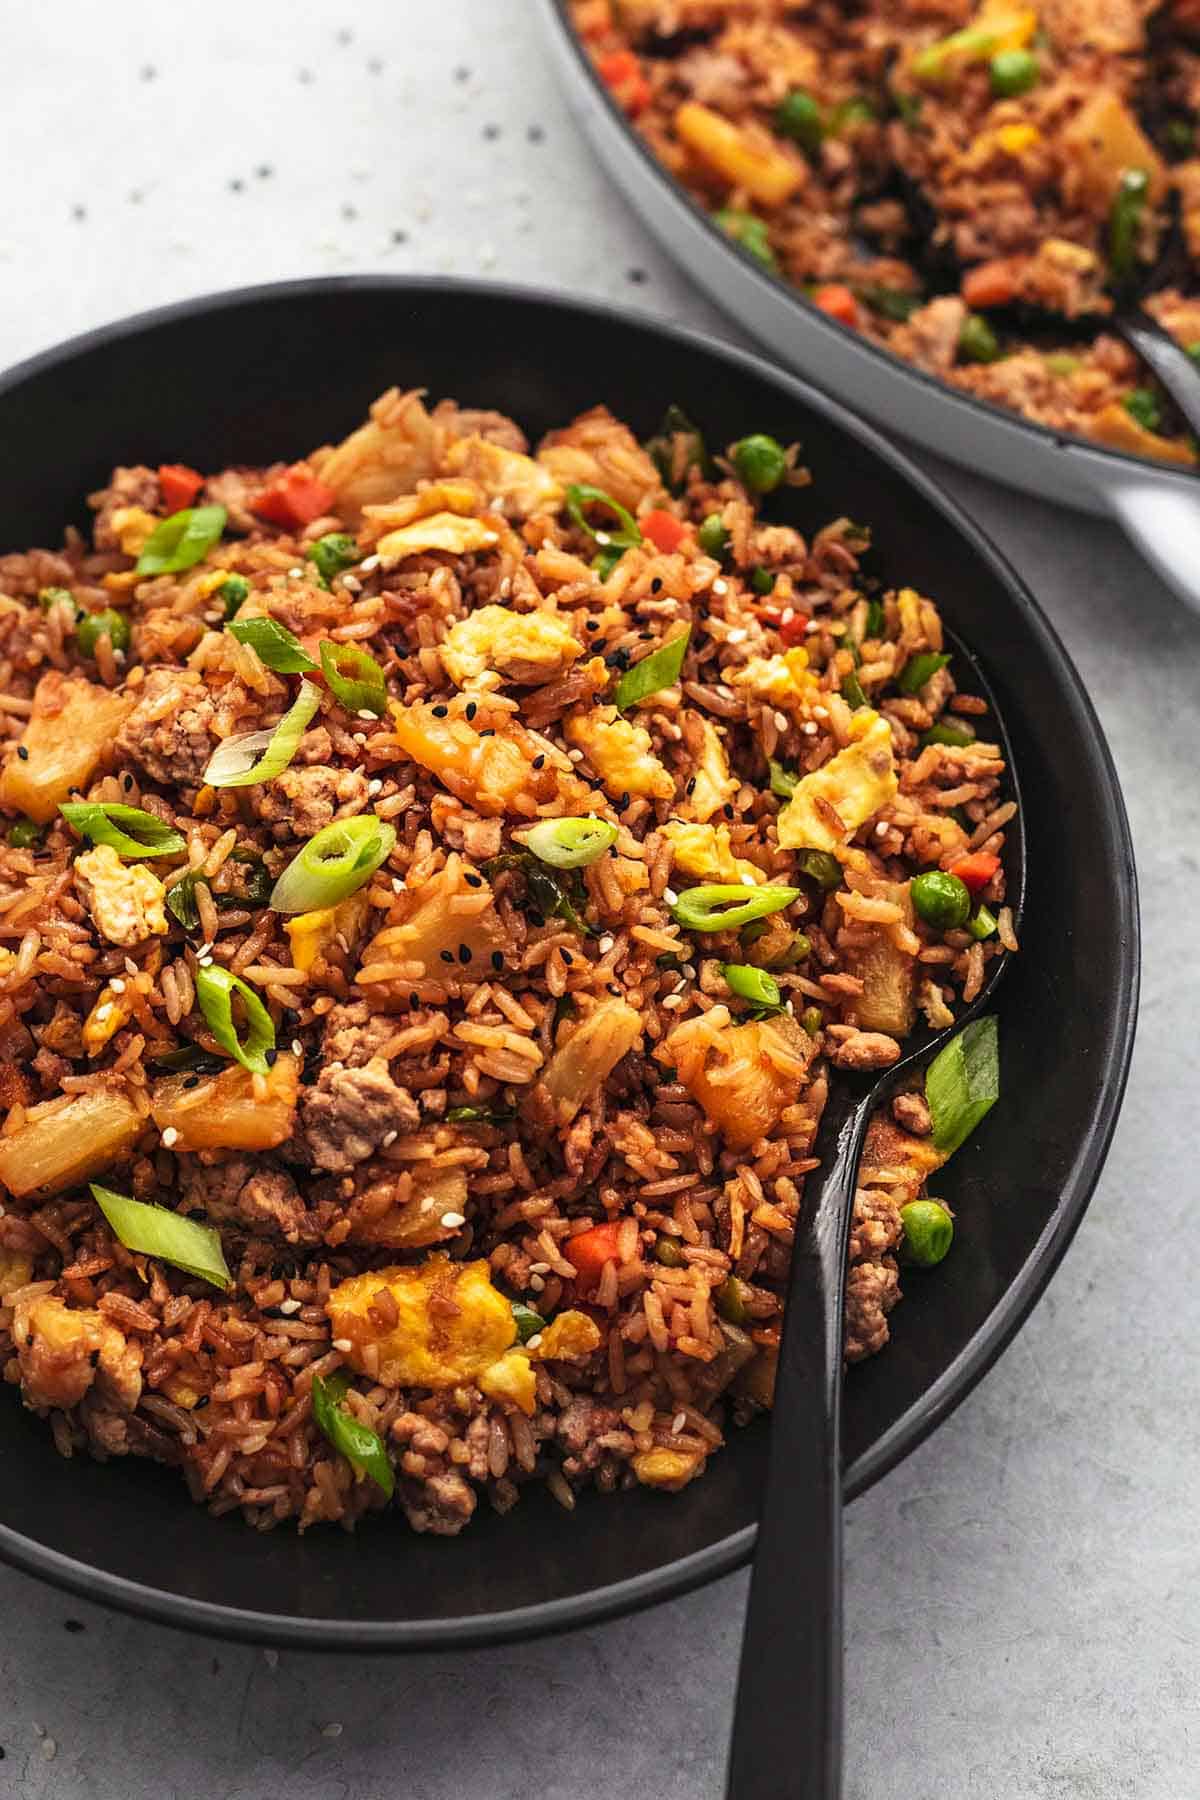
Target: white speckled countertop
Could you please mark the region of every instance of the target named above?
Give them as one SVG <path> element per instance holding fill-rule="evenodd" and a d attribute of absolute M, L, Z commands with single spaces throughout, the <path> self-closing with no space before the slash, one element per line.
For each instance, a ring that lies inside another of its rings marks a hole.
<path fill-rule="evenodd" d="M 849 1512 L 847 1800 L 1180 1800 L 1196 1793 L 1199 1542 L 1189 1504 L 1200 1483 L 1190 1226 L 1198 1190 L 1189 1146 L 1199 1076 L 1200 618 L 1185 616 L 1112 530 L 942 470 L 1040 595 L 1090 684 L 1124 780 L 1140 864 L 1146 937 L 1141 1035 L 1125 1112 L 1098 1196 L 1061 1273 L 1003 1361 L 945 1428 Z M 479 272 L 615 298 L 730 333 L 665 260 L 576 142 L 523 0 L 360 0 L 356 8 L 219 0 L 191 14 L 150 1 L 48 0 L 4 11 L 5 99 L 0 121 L 0 366 L 94 323 L 199 291 L 292 275 L 353 270 Z M 637 1618 L 545 1643 L 450 1656 L 348 1661 L 211 1645 L 89 1607 L 0 1569 L 0 1791 L 31 1800 L 314 1800 L 570 1800 L 595 1788 L 665 1800 L 717 1800 L 746 1582 L 739 1576 Z"/>

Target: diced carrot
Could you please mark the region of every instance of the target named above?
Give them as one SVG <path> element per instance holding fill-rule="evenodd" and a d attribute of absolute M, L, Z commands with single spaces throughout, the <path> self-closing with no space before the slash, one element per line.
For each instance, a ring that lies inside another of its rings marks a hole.
<path fill-rule="evenodd" d="M 789 619 L 784 620 L 780 628 L 780 636 L 785 646 L 790 648 L 803 643 L 806 635 L 809 622 L 809 615 L 796 610 Z"/>
<path fill-rule="evenodd" d="M 577 1270 L 577 1285 L 582 1290 L 591 1290 L 598 1283 L 606 1263 L 617 1260 L 620 1221 L 610 1221 L 595 1226 L 565 1242 L 564 1253 Z"/>
<path fill-rule="evenodd" d="M 968 306 L 974 309 L 985 309 L 1010 304 L 1016 296 L 1017 287 L 1015 270 L 1012 262 L 1003 258 L 976 265 L 965 273 L 961 285 L 961 293 Z"/>
<path fill-rule="evenodd" d="M 628 48 L 607 53 L 598 59 L 597 67 L 601 77 L 625 111 L 632 115 L 642 111 L 651 99 L 651 89 L 643 73 L 639 58 Z"/>
<path fill-rule="evenodd" d="M 849 288 L 840 284 L 826 284 L 817 289 L 812 296 L 815 306 L 839 322 L 853 328 L 858 328 L 860 318 L 858 300 Z"/>
<path fill-rule="evenodd" d="M 1001 858 L 993 853 L 976 852 L 962 858 L 952 866 L 950 872 L 963 882 L 973 896 L 977 896 L 991 881 L 1001 866 Z"/>
<path fill-rule="evenodd" d="M 160 465 L 158 472 L 158 479 L 163 500 L 170 514 L 190 506 L 203 484 L 204 477 L 192 468 L 182 464 Z"/>
<path fill-rule="evenodd" d="M 639 521 L 642 532 L 662 553 L 671 553 L 677 549 L 687 534 L 687 526 L 670 513 L 661 509 L 654 509 L 643 516 Z"/>
<path fill-rule="evenodd" d="M 292 465 L 262 491 L 251 504 L 251 510 L 260 517 L 286 528 L 308 525 L 315 519 L 334 510 L 336 499 L 334 491 L 318 480 L 304 461 Z"/>

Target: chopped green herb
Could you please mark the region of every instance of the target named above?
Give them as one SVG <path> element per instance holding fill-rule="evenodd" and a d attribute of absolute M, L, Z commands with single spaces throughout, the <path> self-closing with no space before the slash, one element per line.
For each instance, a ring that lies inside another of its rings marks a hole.
<path fill-rule="evenodd" d="M 566 488 L 565 507 L 572 521 L 603 547 L 628 548 L 642 544 L 642 534 L 632 514 L 622 505 L 598 487 L 587 484 L 571 484 Z M 616 528 L 592 526 L 583 509 L 591 506 L 601 506 L 614 515 L 617 522 Z"/>
<path fill-rule="evenodd" d="M 996 1101 L 1000 1090 L 997 1022 L 991 1015 L 972 1022 L 941 1051 L 927 1071 L 925 1090 L 933 1121 L 933 1143 L 948 1155 L 957 1150 Z"/>
<path fill-rule="evenodd" d="M 856 673 L 852 671 L 843 678 L 840 688 L 841 696 L 853 710 L 868 706 L 869 703 Z"/>
<path fill-rule="evenodd" d="M 145 858 L 176 854 L 185 848 L 185 839 L 175 828 L 142 809 L 113 802 L 70 802 L 59 805 L 59 811 L 76 832 L 98 845 L 109 845 L 125 858 Z"/>
<path fill-rule="evenodd" d="M 770 780 L 770 789 L 773 795 L 784 800 L 790 799 L 800 779 L 800 775 L 772 758 L 768 760 Z"/>
<path fill-rule="evenodd" d="M 514 1301 L 510 1303 L 518 1342 L 525 1344 L 545 1328 L 546 1321 L 542 1316 L 524 1303 Z"/>
<path fill-rule="evenodd" d="M 921 736 L 920 743 L 922 748 L 932 745 L 943 745 L 963 748 L 971 746 L 975 741 L 974 732 L 967 727 L 939 721 Z"/>
<path fill-rule="evenodd" d="M 330 1377 L 313 1376 L 311 1390 L 313 1416 L 319 1428 L 335 1450 L 345 1457 L 358 1472 L 369 1477 L 390 1500 L 394 1492 L 394 1471 L 383 1440 L 374 1430 L 361 1423 L 343 1404 L 350 1378 L 341 1371 Z"/>
<path fill-rule="evenodd" d="M 113 1232 L 124 1247 L 138 1253 L 153 1256 L 220 1289 L 227 1289 L 233 1282 L 223 1254 L 219 1232 L 161 1206 L 143 1203 L 90 1182 L 91 1193 Z"/>
<path fill-rule="evenodd" d="M 228 577 L 217 591 L 217 597 L 221 602 L 227 622 L 235 618 L 238 612 L 249 596 L 250 589 L 248 581 L 240 575 L 235 574 Z"/>
<path fill-rule="evenodd" d="M 305 673 L 315 671 L 319 666 L 308 654 L 293 633 L 273 619 L 261 617 L 243 620 L 236 618 L 229 622 L 226 628 L 234 638 L 252 648 L 266 667 L 277 673 Z"/>
<path fill-rule="evenodd" d="M 1162 409 L 1154 392 L 1148 388 L 1140 387 L 1130 390 L 1123 398 L 1124 408 L 1137 423 L 1149 432 L 1158 432 L 1162 424 Z"/>
<path fill-rule="evenodd" d="M 671 687 L 678 681 L 691 633 L 690 625 L 625 672 L 618 681 L 613 698 L 618 711 L 623 712 L 658 692 Z"/>
<path fill-rule="evenodd" d="M 226 509 L 218 504 L 181 510 L 160 522 L 146 541 L 137 560 L 136 571 L 139 575 L 149 576 L 185 571 L 201 561 L 221 538 L 227 519 Z"/>
<path fill-rule="evenodd" d="M 951 654 L 927 652 L 912 656 L 905 665 L 898 680 L 897 685 L 902 693 L 909 695 L 917 694 L 937 672 L 949 663 Z"/>
<path fill-rule="evenodd" d="M 829 892 L 841 886 L 843 878 L 841 865 L 837 857 L 828 852 L 817 850 L 806 850 L 800 854 L 797 860 L 801 873 L 817 883 L 824 891 Z"/>

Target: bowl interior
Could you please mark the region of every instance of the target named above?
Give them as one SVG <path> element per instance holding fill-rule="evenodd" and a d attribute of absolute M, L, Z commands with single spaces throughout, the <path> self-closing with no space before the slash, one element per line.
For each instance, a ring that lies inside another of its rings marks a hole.
<path fill-rule="evenodd" d="M 859 1491 L 937 1422 L 1003 1346 L 1045 1282 L 1090 1194 L 1116 1116 L 1130 1046 L 1136 985 L 1136 902 L 1128 835 L 1114 774 L 1088 701 L 1052 633 L 995 553 L 919 477 L 839 408 L 758 362 L 634 318 L 506 290 L 372 280 L 296 284 L 174 309 L 67 346 L 0 379 L 0 440 L 14 448 L 0 493 L 0 551 L 53 543 L 115 462 L 183 461 L 205 469 L 292 457 L 353 427 L 376 395 L 393 383 L 512 413 L 532 437 L 601 401 L 646 436 L 672 400 L 694 414 L 715 446 L 753 429 L 801 441 L 815 481 L 779 509 L 804 530 L 843 513 L 873 526 L 877 575 L 930 593 L 985 667 L 1007 722 L 1026 797 L 1028 888 L 1023 950 L 1001 988 L 1003 1099 L 937 1183 L 960 1220 L 954 1256 L 936 1274 L 909 1276 L 889 1350 L 849 1375 L 845 1433 L 850 1491 Z M 570 1516 L 537 1490 L 503 1521 L 484 1509 L 456 1541 L 415 1537 L 394 1523 L 372 1522 L 356 1534 L 259 1535 L 193 1507 L 175 1475 L 140 1463 L 64 1462 L 8 1389 L 0 1402 L 0 1553 L 85 1591 L 204 1628 L 314 1642 L 415 1643 L 503 1636 L 616 1611 L 728 1568 L 748 1552 L 768 1435 L 763 1427 L 736 1433 L 703 1480 L 671 1500 L 641 1492 L 613 1499 L 587 1496 Z"/>

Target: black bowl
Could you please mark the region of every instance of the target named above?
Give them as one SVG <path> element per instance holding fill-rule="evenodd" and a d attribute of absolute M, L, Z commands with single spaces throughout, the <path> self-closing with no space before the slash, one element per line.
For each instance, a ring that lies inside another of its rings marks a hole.
<path fill-rule="evenodd" d="M 0 440 L 8 450 L 0 500 L 0 550 L 53 543 L 115 462 L 183 461 L 205 469 L 292 457 L 351 428 L 387 385 L 410 385 L 513 414 L 533 436 L 601 400 L 646 435 L 672 400 L 686 406 L 719 444 L 754 429 L 801 441 L 816 481 L 789 503 L 801 528 L 843 513 L 874 526 L 878 574 L 935 595 L 950 627 L 976 651 L 1004 712 L 1024 788 L 1029 877 L 1023 948 L 1000 992 L 1004 1096 L 938 1183 L 960 1220 L 954 1257 L 936 1274 L 912 1278 L 887 1352 L 849 1375 L 845 1429 L 848 1495 L 862 1492 L 941 1421 L 1000 1353 L 1036 1300 L 1066 1247 L 1095 1185 L 1118 1113 L 1132 1045 L 1138 976 L 1137 902 L 1131 843 L 1115 772 L 1089 699 L 1055 635 L 1007 563 L 952 503 L 897 452 L 831 401 L 752 357 L 638 317 L 510 289 L 453 283 L 357 278 L 297 283 L 202 299 L 98 331 L 30 361 L 0 380 Z M 0 1448 L 0 1557 L 81 1593 L 193 1629 L 291 1645 L 387 1648 L 490 1642 L 596 1620 L 678 1592 L 732 1569 L 751 1555 L 767 1428 L 736 1432 L 705 1478 L 678 1496 L 585 1497 L 571 1516 L 535 1489 L 503 1520 L 485 1509 L 457 1541 L 413 1537 L 397 1521 L 370 1521 L 353 1537 L 331 1532 L 258 1534 L 192 1506 L 176 1476 L 138 1461 L 60 1460 L 45 1429 L 5 1390 Z"/>

